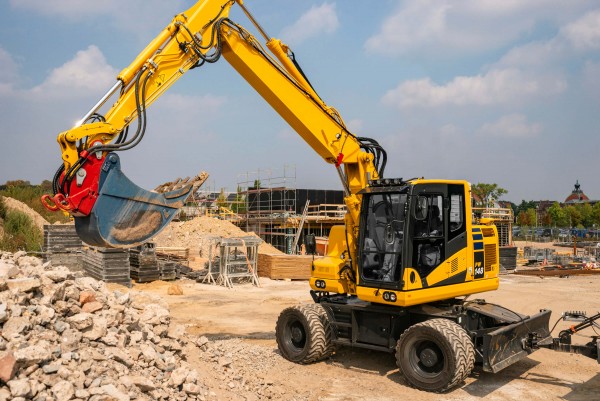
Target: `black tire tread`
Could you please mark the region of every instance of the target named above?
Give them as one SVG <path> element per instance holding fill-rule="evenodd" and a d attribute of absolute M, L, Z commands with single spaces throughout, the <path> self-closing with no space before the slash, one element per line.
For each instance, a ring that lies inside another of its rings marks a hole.
<path fill-rule="evenodd" d="M 316 362 L 326 358 L 332 354 L 333 350 L 331 338 L 332 337 L 331 330 L 326 314 L 321 305 L 315 304 L 303 304 L 287 308 L 282 311 L 278 319 L 276 326 L 276 341 L 281 354 L 287 359 L 300 364 L 308 364 Z M 305 352 L 298 358 L 291 358 L 286 351 L 284 341 L 286 318 L 288 314 L 295 314 L 300 313 L 307 322 L 307 342 Z"/>
<path fill-rule="evenodd" d="M 418 388 L 429 391 L 442 392 L 449 390 L 465 380 L 470 375 L 474 368 L 475 360 L 475 353 L 473 344 L 470 337 L 462 327 L 453 321 L 441 318 L 435 318 L 414 325 L 407 329 L 400 337 L 396 346 L 396 356 L 397 364 L 401 372 L 412 386 Z M 435 389 L 427 388 L 421 388 L 418 383 L 411 380 L 410 376 L 402 372 L 402 368 L 400 360 L 402 357 L 402 349 L 403 339 L 407 337 L 416 330 L 421 330 L 426 327 L 438 332 L 446 338 L 451 346 L 455 359 L 453 375 L 444 386 Z"/>

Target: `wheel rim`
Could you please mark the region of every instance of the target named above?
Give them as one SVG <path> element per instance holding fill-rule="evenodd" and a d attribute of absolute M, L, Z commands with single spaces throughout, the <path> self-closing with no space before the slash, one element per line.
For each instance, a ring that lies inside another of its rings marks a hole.
<path fill-rule="evenodd" d="M 444 371 L 445 361 L 445 357 L 441 348 L 433 341 L 418 341 L 410 351 L 408 361 L 413 371 L 418 374 L 421 378 L 430 380 L 436 378 Z"/>
<path fill-rule="evenodd" d="M 307 337 L 305 328 L 303 324 L 298 321 L 293 321 L 288 326 L 288 344 L 292 347 L 297 351 L 303 350 L 306 344 Z"/>

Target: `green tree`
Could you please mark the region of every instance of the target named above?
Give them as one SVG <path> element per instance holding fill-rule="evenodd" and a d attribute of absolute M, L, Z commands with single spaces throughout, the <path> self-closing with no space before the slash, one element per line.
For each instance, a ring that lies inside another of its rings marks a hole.
<path fill-rule="evenodd" d="M 567 227 L 569 223 L 569 219 L 565 211 L 558 202 L 554 202 L 548 209 L 548 215 L 551 219 L 551 224 L 560 227 Z"/>
<path fill-rule="evenodd" d="M 600 202 L 598 202 L 593 206 L 592 210 L 592 214 L 593 224 L 595 224 L 598 226 L 600 226 Z"/>
<path fill-rule="evenodd" d="M 494 183 L 492 184 L 482 183 L 478 183 L 472 186 L 472 191 L 475 196 L 475 200 L 476 206 L 483 207 L 489 207 L 493 206 L 494 202 L 500 199 L 503 195 L 508 193 L 508 191 Z"/>
<path fill-rule="evenodd" d="M 529 208 L 525 213 L 526 213 L 528 217 L 529 225 L 536 226 L 540 225 L 542 223 L 538 221 L 537 216 L 537 209 L 533 208 Z"/>
<path fill-rule="evenodd" d="M 520 226 L 529 226 L 533 224 L 531 223 L 535 224 L 535 219 L 532 223 L 530 216 L 525 210 L 521 210 L 517 216 L 517 224 Z"/>
<path fill-rule="evenodd" d="M 592 206 L 588 203 L 586 203 L 581 205 L 577 205 L 579 208 L 581 215 L 581 220 L 582 218 L 581 224 L 585 227 L 592 227 L 594 223 L 593 220 L 593 210 Z"/>
<path fill-rule="evenodd" d="M 217 198 L 216 203 L 218 207 L 227 207 L 227 197 L 225 194 L 224 188 L 221 188 L 221 190 L 219 195 Z"/>
<path fill-rule="evenodd" d="M 565 207 L 565 211 L 569 220 L 569 225 L 572 227 L 578 227 L 582 222 L 582 217 L 581 212 L 578 208 L 573 205 L 568 205 L 570 206 Z"/>
<path fill-rule="evenodd" d="M 240 213 L 244 213 L 248 210 L 247 209 L 242 193 L 242 189 L 240 185 L 237 188 L 237 192 L 235 198 L 235 199 L 231 207 L 232 211 L 239 214 Z"/>

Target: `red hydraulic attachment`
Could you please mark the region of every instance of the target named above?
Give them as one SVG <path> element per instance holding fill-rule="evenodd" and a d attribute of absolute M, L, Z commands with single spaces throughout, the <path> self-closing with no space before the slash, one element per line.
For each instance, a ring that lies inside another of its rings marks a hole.
<path fill-rule="evenodd" d="M 98 187 L 101 168 L 105 158 L 104 156 L 98 158 L 95 152 L 81 151 L 80 156 L 85 159 L 82 165 L 75 173 L 73 177 L 67 185 L 66 195 L 62 193 L 51 196 L 46 194 L 42 196 L 42 204 L 48 209 L 52 211 L 63 210 L 75 216 L 83 217 L 89 215 L 98 197 Z M 60 178 L 61 188 L 65 177 L 64 171 Z"/>

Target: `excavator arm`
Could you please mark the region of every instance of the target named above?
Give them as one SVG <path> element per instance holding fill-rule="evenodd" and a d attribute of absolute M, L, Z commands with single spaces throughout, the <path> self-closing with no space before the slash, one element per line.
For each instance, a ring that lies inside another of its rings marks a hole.
<path fill-rule="evenodd" d="M 97 104 L 86 114 L 79 125 L 58 135 L 58 140 L 62 153 L 63 163 L 55 175 L 53 196 L 46 195 L 43 199 L 46 207 L 68 211 L 74 216 L 79 236 L 88 244 L 112 247 L 131 247 L 148 240 L 166 226 L 194 188 L 191 184 L 166 193 L 157 193 L 144 190 L 132 183 L 121 171 L 117 152 L 132 149 L 143 137 L 146 125 L 146 108 L 187 71 L 218 60 L 223 56 L 234 68 L 326 162 L 335 166 L 343 185 L 348 212 L 345 219 L 346 243 L 350 258 L 354 259 L 361 200 L 358 192 L 367 186 L 368 180 L 382 177 L 386 159 L 385 152 L 374 139 L 357 137 L 349 131 L 337 111 L 323 102 L 304 75 L 290 49 L 280 41 L 267 35 L 240 0 L 202 0 L 178 16 L 117 76 L 117 82 Z M 230 9 L 237 3 L 264 38 L 264 45 L 245 29 L 228 18 Z M 113 96 L 119 97 L 106 114 L 100 116 L 97 111 Z M 135 132 L 130 135 L 129 128 L 137 122 Z"/>

